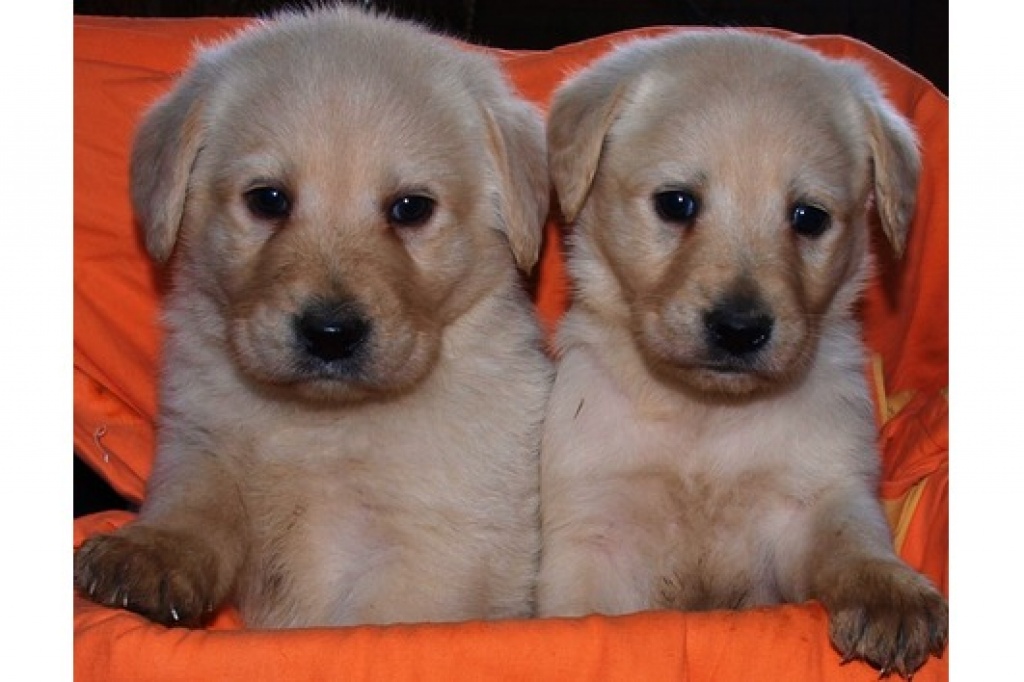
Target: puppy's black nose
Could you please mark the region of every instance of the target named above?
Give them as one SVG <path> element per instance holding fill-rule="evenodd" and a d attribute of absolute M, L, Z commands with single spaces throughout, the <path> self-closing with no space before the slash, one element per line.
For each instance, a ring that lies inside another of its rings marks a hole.
<path fill-rule="evenodd" d="M 326 362 L 334 362 L 350 358 L 366 340 L 371 330 L 371 325 L 367 318 L 352 304 L 344 303 L 338 304 L 318 303 L 308 307 L 295 320 L 296 333 L 306 352 Z"/>
<path fill-rule="evenodd" d="M 773 318 L 756 299 L 742 297 L 727 300 L 704 314 L 704 322 L 709 341 L 715 347 L 733 356 L 741 356 L 753 353 L 764 347 L 770 339 L 774 322 Z"/>

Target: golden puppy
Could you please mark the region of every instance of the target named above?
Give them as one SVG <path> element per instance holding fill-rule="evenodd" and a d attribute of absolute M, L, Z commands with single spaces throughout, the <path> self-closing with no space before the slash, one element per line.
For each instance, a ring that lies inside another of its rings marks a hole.
<path fill-rule="evenodd" d="M 863 371 L 865 354 L 852 308 L 869 270 L 869 208 L 873 203 L 895 248 L 903 249 L 920 166 L 914 133 L 885 101 L 863 68 L 826 59 L 783 40 L 733 32 L 701 32 L 641 41 L 623 47 L 562 85 L 553 101 L 548 130 L 549 164 L 564 216 L 572 224 L 570 266 L 576 297 L 558 333 L 560 360 L 542 441 L 542 556 L 537 606 L 541 615 L 616 614 L 656 608 L 717 609 L 820 599 L 830 612 L 832 641 L 845 658 L 862 658 L 885 672 L 910 673 L 945 646 L 948 606 L 936 588 L 897 558 L 876 493 L 880 466 L 871 402 Z"/>
<path fill-rule="evenodd" d="M 236 602 L 247 624 L 262 627 L 513 617 L 531 615 L 539 548 L 537 473 L 540 427 L 552 373 L 515 263 L 527 270 L 537 258 L 549 193 L 541 114 L 515 97 L 494 62 L 404 22 L 340 8 L 282 15 L 202 54 L 176 87 L 147 114 L 138 132 L 131 160 L 131 192 L 148 249 L 158 262 L 171 258 L 173 280 L 164 315 L 167 327 L 157 459 L 138 521 L 85 543 L 75 560 L 75 585 L 100 603 L 125 607 L 165 624 L 196 624 L 221 603 Z"/>

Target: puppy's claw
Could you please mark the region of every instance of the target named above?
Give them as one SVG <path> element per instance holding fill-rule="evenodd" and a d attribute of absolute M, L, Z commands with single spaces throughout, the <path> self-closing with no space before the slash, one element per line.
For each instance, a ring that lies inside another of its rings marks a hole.
<path fill-rule="evenodd" d="M 210 593 L 216 566 L 214 553 L 191 537 L 135 524 L 112 534 L 93 537 L 78 556 L 76 585 L 98 603 L 135 612 L 163 625 L 177 626 L 201 624 L 204 608 L 208 614 L 217 602 Z"/>

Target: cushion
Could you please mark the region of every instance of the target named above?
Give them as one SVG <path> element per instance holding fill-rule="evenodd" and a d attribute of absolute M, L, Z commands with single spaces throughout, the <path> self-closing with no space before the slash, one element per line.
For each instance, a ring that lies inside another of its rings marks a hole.
<path fill-rule="evenodd" d="M 74 659 L 76 680 L 136 680 L 142 670 L 150 680 L 270 680 L 308 678 L 455 680 L 478 679 L 805 680 L 875 680 L 878 674 L 858 661 L 842 666 L 828 642 L 826 614 L 814 603 L 735 612 L 688 613 L 652 612 L 615 617 L 259 631 L 245 630 L 233 610 L 224 608 L 206 630 L 166 629 L 128 612 L 99 606 L 74 596 Z M 164 276 L 147 259 L 134 224 L 128 197 L 127 172 L 130 138 L 142 112 L 187 65 L 196 44 L 219 40 L 247 23 L 246 19 L 140 19 L 74 17 L 74 441 L 76 453 L 127 499 L 141 502 L 153 459 L 157 369 L 161 335 L 157 317 Z M 896 262 L 876 234 L 878 267 L 860 311 L 874 362 L 866 369 L 875 385 L 884 462 L 882 494 L 901 556 L 948 592 L 948 212 L 948 100 L 926 80 L 872 47 L 843 36 L 806 36 L 770 31 L 828 55 L 860 59 L 881 79 L 893 103 L 912 120 L 922 140 L 924 171 L 905 258 Z M 542 51 L 489 50 L 498 56 L 521 93 L 544 109 L 561 79 L 624 40 L 686 28 L 664 26 L 631 30 Z M 558 224 L 549 220 L 535 290 L 536 307 L 548 333 L 554 330 L 568 300 Z M 133 514 L 119 510 L 76 519 L 75 542 L 130 521 Z M 914 678 L 919 681 L 947 679 L 947 659 L 931 660 Z"/>

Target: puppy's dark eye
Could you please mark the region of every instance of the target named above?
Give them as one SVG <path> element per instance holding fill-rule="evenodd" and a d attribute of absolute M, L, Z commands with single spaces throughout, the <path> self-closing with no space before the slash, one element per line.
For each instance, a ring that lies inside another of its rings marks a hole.
<path fill-rule="evenodd" d="M 693 194 L 684 190 L 667 190 L 655 194 L 653 198 L 655 209 L 662 220 L 672 223 L 690 223 L 695 219 L 699 211 L 699 202 Z"/>
<path fill-rule="evenodd" d="M 831 222 L 829 214 L 820 208 L 804 204 L 798 204 L 793 207 L 790 221 L 794 231 L 803 236 L 813 238 L 820 236 L 827 230 Z"/>
<path fill-rule="evenodd" d="M 432 217 L 435 206 L 434 200 L 426 196 L 412 194 L 401 196 L 394 200 L 388 208 L 388 220 L 394 227 L 416 227 L 424 224 Z"/>
<path fill-rule="evenodd" d="M 244 195 L 246 205 L 253 216 L 259 219 L 279 221 L 288 218 L 291 212 L 292 204 L 290 197 L 284 190 L 273 186 L 260 186 L 247 191 Z"/>

